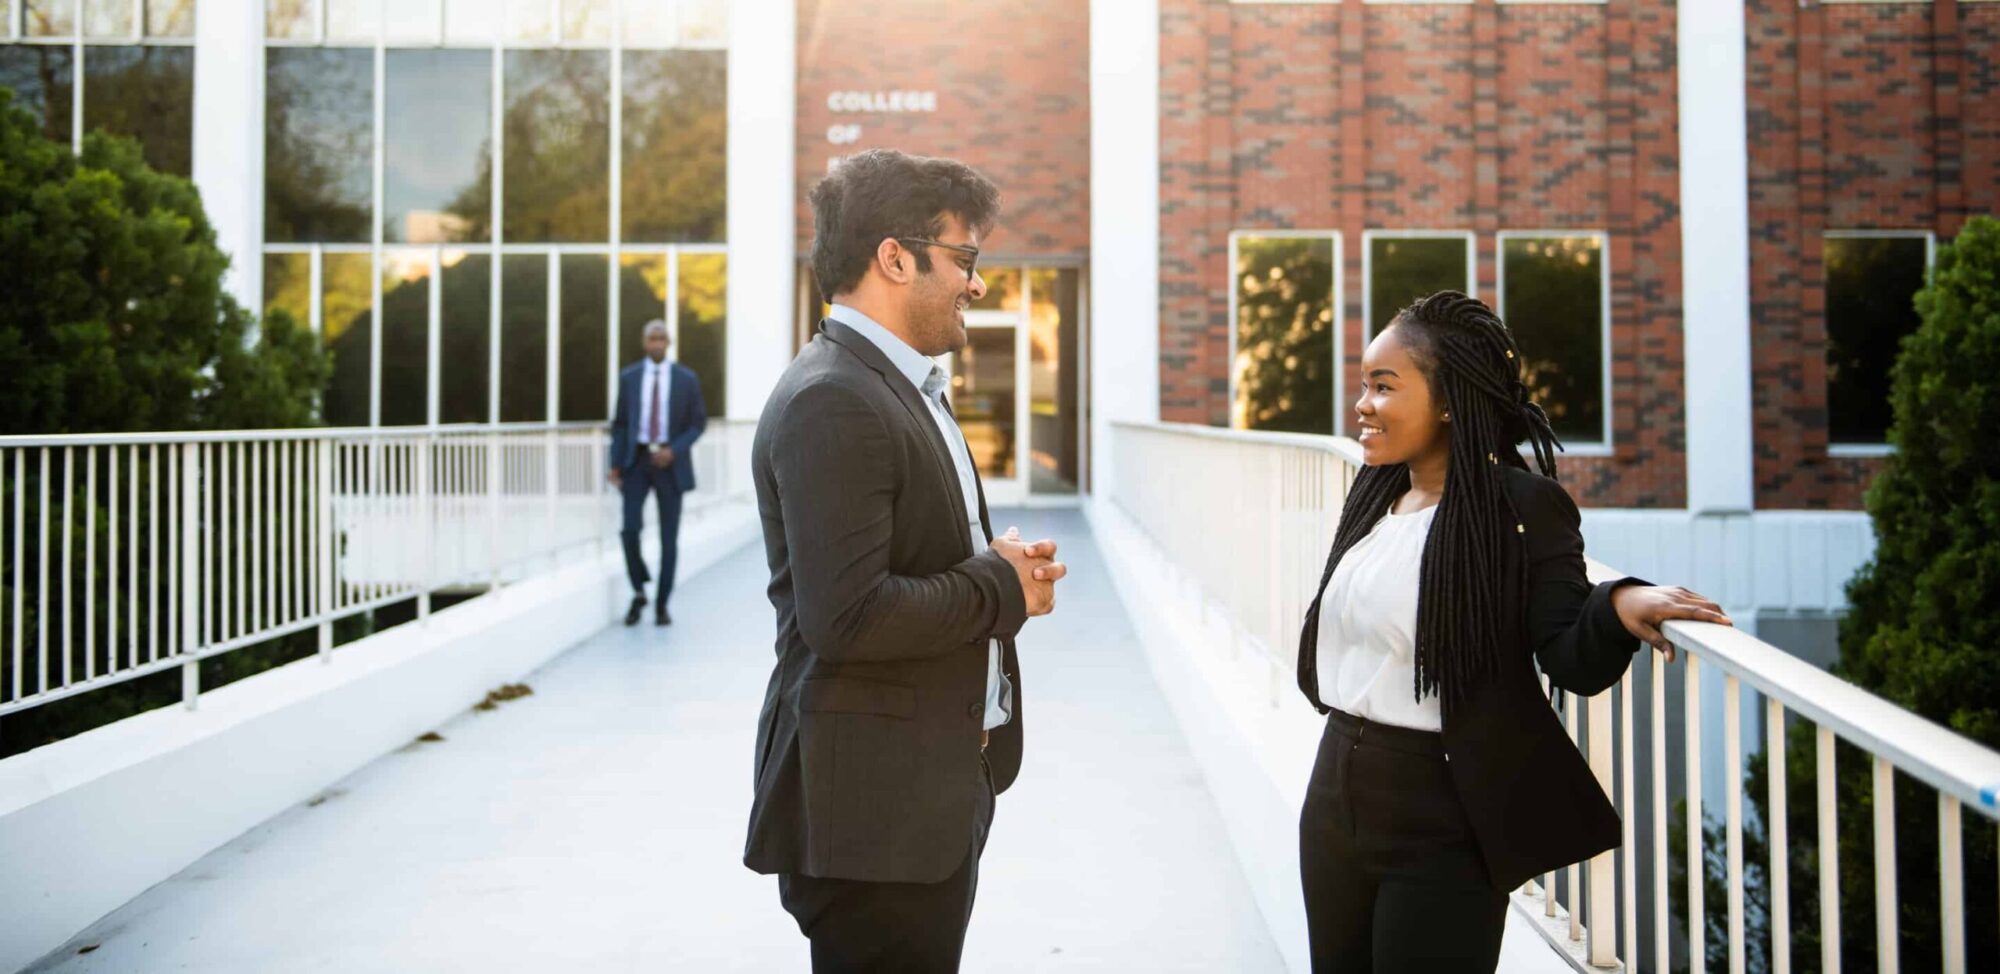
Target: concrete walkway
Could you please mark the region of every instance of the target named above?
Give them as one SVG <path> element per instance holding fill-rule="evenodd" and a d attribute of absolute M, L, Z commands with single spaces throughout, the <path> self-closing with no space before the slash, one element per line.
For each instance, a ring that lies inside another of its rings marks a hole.
<path fill-rule="evenodd" d="M 410 744 L 225 846 L 113 913 L 34 969 L 63 971 L 804 971 L 806 945 L 777 902 L 775 882 L 740 866 L 755 725 L 771 658 L 772 628 L 761 548 L 753 545 L 681 587 L 674 628 L 612 628 L 526 679 L 535 694 L 447 722 L 437 742 Z M 1073 512 L 999 512 L 997 524 L 1061 540 L 1072 570 L 1053 618 L 1032 621 L 1022 637 L 1028 751 L 1021 779 L 1000 801 L 966 953 L 966 971 L 1275 971 L 1283 968 L 1233 855 L 1213 801 L 1151 677 L 1081 517 Z M 133 808 L 130 827 L 144 829 L 147 810 Z"/>

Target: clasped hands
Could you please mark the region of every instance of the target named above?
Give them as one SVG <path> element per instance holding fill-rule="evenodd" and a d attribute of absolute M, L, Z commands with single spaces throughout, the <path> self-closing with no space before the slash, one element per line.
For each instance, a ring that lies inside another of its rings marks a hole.
<path fill-rule="evenodd" d="M 1058 545 L 1052 540 L 1042 540 L 1031 543 L 1022 541 L 1018 528 L 1010 527 L 1006 533 L 993 539 L 989 546 L 1014 567 L 1022 589 L 1029 617 L 1045 615 L 1054 609 L 1054 585 L 1068 573 L 1066 566 L 1054 560 Z"/>
<path fill-rule="evenodd" d="M 671 465 L 675 462 L 676 454 L 671 446 L 663 446 L 649 455 L 649 460 L 655 468 L 664 469 Z M 612 487 L 622 487 L 623 471 L 617 467 L 613 467 L 608 471 L 607 478 Z"/>

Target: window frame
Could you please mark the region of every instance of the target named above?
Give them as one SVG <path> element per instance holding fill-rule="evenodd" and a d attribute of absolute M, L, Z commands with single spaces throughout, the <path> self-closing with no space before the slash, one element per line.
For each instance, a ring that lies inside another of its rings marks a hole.
<path fill-rule="evenodd" d="M 1825 242 L 1836 239 L 1910 239 L 1921 238 L 1925 240 L 1925 274 L 1926 285 L 1935 269 L 1937 234 L 1933 229 L 1889 228 L 1885 229 L 1853 229 L 1823 230 L 1821 234 L 1820 268 L 1822 296 L 1827 283 L 1825 272 Z M 1829 428 L 1826 455 L 1835 458 L 1879 458 L 1894 455 L 1895 449 L 1889 442 L 1834 442 Z M 1831 323 L 1823 303 L 1821 323 L 1824 337 L 1830 337 Z M 1851 3 L 1900 2 L 1904 0 L 1843 0 Z M 1821 390 L 1823 396 L 1830 392 L 1830 386 Z"/>
<path fill-rule="evenodd" d="M 1227 324 L 1228 348 L 1225 364 L 1227 377 L 1226 401 L 1232 408 L 1236 400 L 1238 379 L 1234 363 L 1237 356 L 1238 326 L 1238 291 L 1237 270 L 1239 241 L 1244 238 L 1311 239 L 1331 239 L 1333 247 L 1332 264 L 1332 343 L 1331 362 L 1333 382 L 1333 414 L 1330 418 L 1332 435 L 1339 437 L 1344 426 L 1342 409 L 1346 399 L 1344 368 L 1344 241 L 1342 231 L 1330 228 L 1272 229 L 1239 228 L 1229 232 L 1227 239 Z"/>
<path fill-rule="evenodd" d="M 1478 259 L 1477 232 L 1473 230 L 1427 229 L 1365 229 L 1362 234 L 1362 346 L 1373 340 L 1372 243 L 1378 239 L 1440 239 L 1463 238 L 1466 249 L 1466 294 L 1477 298 L 1477 269 Z"/>
<path fill-rule="evenodd" d="M 307 0 L 313 29 L 311 38 L 278 38 L 269 36 L 267 25 L 264 43 L 267 47 L 365 47 L 371 44 L 378 48 L 440 48 L 486 50 L 530 50 L 573 49 L 619 51 L 630 50 L 728 50 L 728 20 L 719 38 L 689 40 L 681 14 L 685 0 L 670 0 L 675 38 L 672 44 L 628 44 L 623 35 L 623 6 L 645 0 L 611 0 L 612 32 L 609 41 L 578 40 L 563 36 L 562 0 L 547 0 L 552 21 L 549 41 L 518 41 L 508 37 L 504 2 L 501 6 L 502 21 L 493 39 L 482 41 L 453 40 L 449 36 L 449 0 L 438 0 L 438 18 L 428 39 L 387 38 L 387 23 L 378 20 L 374 41 L 359 38 L 330 40 L 327 35 L 328 0 Z M 731 17 L 730 4 L 724 3 L 725 17 Z M 7 0 L 19 6 L 25 0 Z"/>
<path fill-rule="evenodd" d="M 71 104 L 71 150 L 74 155 L 81 152 L 83 139 L 87 134 L 84 110 L 86 98 L 87 48 L 147 46 L 195 48 L 195 35 L 183 36 L 151 35 L 147 33 L 144 0 L 130 0 L 133 10 L 133 32 L 113 37 L 91 37 L 85 30 L 83 0 L 71 0 L 74 29 L 71 33 L 62 35 L 30 36 L 25 32 L 26 0 L 0 0 L 4 5 L 5 26 L 0 29 L 0 45 L 68 47 L 72 53 Z M 191 130 L 189 136 L 191 146 L 194 140 Z"/>
<path fill-rule="evenodd" d="M 1613 411 L 1612 348 L 1611 233 L 1600 228 L 1501 229 L 1495 233 L 1494 259 L 1496 276 L 1494 309 L 1505 323 L 1509 320 L 1505 302 L 1506 280 L 1506 241 L 1517 238 L 1594 237 L 1599 241 L 1600 342 L 1601 437 L 1598 441 L 1563 442 L 1563 454 L 1588 458 L 1614 456 L 1616 446 Z"/>

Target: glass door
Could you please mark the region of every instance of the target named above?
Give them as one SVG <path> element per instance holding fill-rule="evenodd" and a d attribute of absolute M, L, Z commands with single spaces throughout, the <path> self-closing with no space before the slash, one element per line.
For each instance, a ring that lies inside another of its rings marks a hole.
<path fill-rule="evenodd" d="M 954 410 L 984 484 L 990 508 L 1045 502 L 1073 503 L 1077 497 L 1083 433 L 1080 378 L 1079 271 L 1073 268 L 1002 266 L 985 272 L 988 295 L 966 312 L 968 343 L 963 351 L 944 357 Z"/>

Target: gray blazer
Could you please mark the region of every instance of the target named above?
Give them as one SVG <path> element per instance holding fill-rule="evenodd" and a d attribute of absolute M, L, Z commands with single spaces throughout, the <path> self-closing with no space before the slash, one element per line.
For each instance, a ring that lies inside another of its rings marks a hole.
<path fill-rule="evenodd" d="M 1003 641 L 1002 669 L 1014 686 L 1012 721 L 994 729 L 986 756 L 996 792 L 1006 790 L 1018 772 L 1022 753 L 1023 693 L 1013 638 L 1026 620 L 1025 600 L 1013 567 L 989 548 L 975 552 L 965 527 L 970 519 L 947 448 L 918 393 L 871 342 L 839 322 L 827 321 L 778 382 L 764 409 L 753 446 L 753 474 L 771 578 L 767 593 L 777 613 L 776 661 L 760 716 L 745 863 L 754 871 L 869 881 L 934 883 L 948 878 L 966 857 L 986 788 L 980 760 L 988 639 Z"/>

